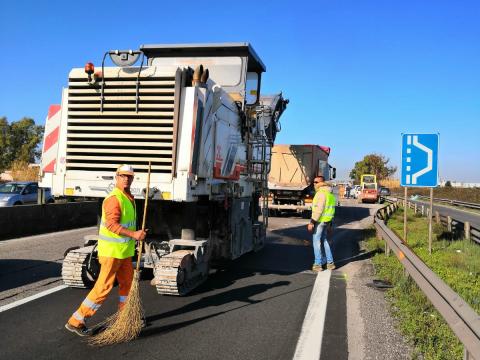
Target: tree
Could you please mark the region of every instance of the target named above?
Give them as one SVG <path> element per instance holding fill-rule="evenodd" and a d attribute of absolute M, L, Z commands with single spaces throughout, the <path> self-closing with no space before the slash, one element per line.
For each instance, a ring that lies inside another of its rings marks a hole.
<path fill-rule="evenodd" d="M 2 117 L 0 120 L 0 173 L 10 167 L 14 161 L 29 163 L 35 162 L 36 160 L 40 158 L 41 150 L 38 146 L 43 139 L 44 126 L 36 125 L 33 119 L 29 118 L 24 118 L 18 121 L 9 124 L 6 118 Z"/>
<path fill-rule="evenodd" d="M 9 160 L 9 153 L 8 155 L 9 149 L 9 135 L 8 137 L 9 131 L 9 126 L 6 118 L 1 116 L 0 121 L 0 151 L 1 149 L 0 156 L 0 172 L 4 172 L 2 171 L 7 168 L 9 163 L 8 158 Z"/>
<path fill-rule="evenodd" d="M 350 173 L 350 178 L 356 181 L 356 182 L 360 182 L 360 176 L 364 174 L 375 174 L 377 178 L 377 181 L 387 178 L 396 172 L 397 168 L 393 166 L 387 166 L 389 159 L 382 155 L 378 154 L 369 154 L 364 157 L 361 161 L 356 162 L 354 167 Z"/>

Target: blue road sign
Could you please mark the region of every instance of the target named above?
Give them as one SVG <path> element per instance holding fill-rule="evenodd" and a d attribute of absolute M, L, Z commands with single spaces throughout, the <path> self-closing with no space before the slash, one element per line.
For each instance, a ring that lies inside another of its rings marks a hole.
<path fill-rule="evenodd" d="M 401 177 L 401 186 L 408 187 L 434 187 L 438 186 L 438 154 L 439 134 L 402 134 L 402 154 Z"/>

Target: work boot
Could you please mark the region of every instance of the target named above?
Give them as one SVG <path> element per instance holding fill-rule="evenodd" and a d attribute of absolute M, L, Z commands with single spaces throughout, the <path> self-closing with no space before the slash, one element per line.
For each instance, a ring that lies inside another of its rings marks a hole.
<path fill-rule="evenodd" d="M 323 271 L 323 269 L 321 265 L 315 264 L 312 267 L 312 271 L 314 272 L 318 272 L 316 273 Z"/>
<path fill-rule="evenodd" d="M 327 270 L 332 270 L 336 269 L 336 267 L 334 263 L 327 263 Z"/>
<path fill-rule="evenodd" d="M 76 327 L 68 323 L 66 323 L 65 326 L 66 329 L 71 332 L 82 337 L 89 336 L 91 336 L 91 334 L 88 328 L 84 325 L 82 325 L 78 327 Z"/>

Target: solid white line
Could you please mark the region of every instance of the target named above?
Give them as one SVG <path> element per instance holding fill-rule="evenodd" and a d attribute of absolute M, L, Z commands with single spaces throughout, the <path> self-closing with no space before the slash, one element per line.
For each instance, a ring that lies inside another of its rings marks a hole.
<path fill-rule="evenodd" d="M 301 333 L 298 341 L 293 359 L 295 360 L 320 359 L 320 355 L 321 349 L 326 312 L 328 296 L 330 284 L 331 272 L 329 269 L 318 273 L 315 282 L 314 287 L 311 294 L 310 301 L 302 327 Z"/>
<path fill-rule="evenodd" d="M 65 285 L 61 285 L 56 287 L 55 287 L 31 296 L 0 307 L 0 313 L 11 309 L 29 302 L 34 300 L 48 295 L 53 293 L 64 289 L 68 287 Z"/>

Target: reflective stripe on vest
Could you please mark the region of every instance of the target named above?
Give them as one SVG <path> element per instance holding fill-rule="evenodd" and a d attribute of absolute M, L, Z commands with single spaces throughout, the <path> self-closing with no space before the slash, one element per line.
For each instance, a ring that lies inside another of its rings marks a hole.
<path fill-rule="evenodd" d="M 119 238 L 111 237 L 103 235 L 99 235 L 99 239 L 111 242 L 118 243 L 128 243 L 128 242 L 133 239 L 129 237 L 121 237 Z"/>
<path fill-rule="evenodd" d="M 136 226 L 136 221 L 131 221 L 133 222 L 124 223 L 120 223 L 121 226 L 127 228 L 129 228 L 133 226 Z M 106 227 L 106 225 L 102 220 L 100 224 L 100 225 Z"/>
<path fill-rule="evenodd" d="M 108 230 L 106 226 L 106 218 L 104 208 L 102 204 L 102 216 L 100 225 L 98 247 L 98 256 L 112 257 L 119 259 L 125 259 L 134 255 L 135 247 L 135 240 L 126 236 L 116 234 Z M 136 211 L 135 206 L 121 190 L 115 187 L 110 194 L 106 197 L 104 201 L 113 196 L 115 196 L 119 203 L 121 211 L 120 223 L 122 227 L 135 231 L 136 229 Z"/>

